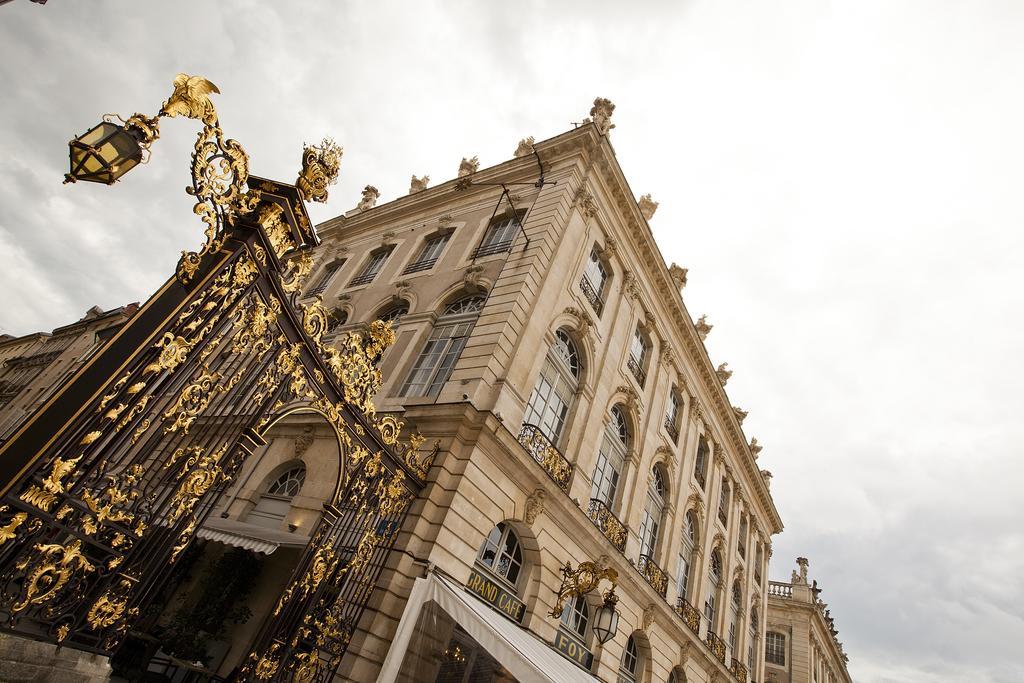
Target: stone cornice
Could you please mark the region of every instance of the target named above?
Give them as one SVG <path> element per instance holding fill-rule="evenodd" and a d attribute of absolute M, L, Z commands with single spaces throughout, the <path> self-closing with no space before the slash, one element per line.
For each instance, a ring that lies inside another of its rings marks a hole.
<path fill-rule="evenodd" d="M 687 311 L 680 292 L 673 281 L 648 224 L 642 215 L 609 141 L 605 136 L 598 146 L 594 165 L 614 197 L 616 207 L 639 256 L 637 260 L 645 266 L 649 281 L 657 289 L 657 297 L 644 297 L 670 302 L 669 307 L 675 328 L 682 338 L 686 352 L 712 399 L 715 416 L 725 429 L 735 451 L 741 455 L 740 460 L 748 480 L 748 490 L 756 492 L 759 501 L 767 512 L 773 526 L 773 533 L 782 532 L 783 524 L 770 493 L 761 475 L 737 417 L 712 363 Z M 634 278 L 638 286 L 643 278 Z"/>

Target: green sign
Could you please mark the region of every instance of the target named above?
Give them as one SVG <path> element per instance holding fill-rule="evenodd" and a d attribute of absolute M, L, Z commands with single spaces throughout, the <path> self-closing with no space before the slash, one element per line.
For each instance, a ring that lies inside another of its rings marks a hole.
<path fill-rule="evenodd" d="M 553 644 L 554 648 L 578 665 L 584 669 L 589 671 L 592 665 L 593 657 L 592 653 L 575 639 L 569 636 L 560 629 L 556 633 Z"/>
<path fill-rule="evenodd" d="M 466 586 L 471 592 L 480 597 L 503 614 L 517 623 L 521 623 L 525 615 L 525 604 L 510 592 L 474 570 L 467 581 Z"/>

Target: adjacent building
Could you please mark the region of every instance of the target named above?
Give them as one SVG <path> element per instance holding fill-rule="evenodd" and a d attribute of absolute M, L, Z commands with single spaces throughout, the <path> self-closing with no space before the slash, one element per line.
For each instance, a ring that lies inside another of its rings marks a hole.
<path fill-rule="evenodd" d="M 821 590 L 815 581 L 808 584 L 808 559 L 797 558 L 798 570 L 793 570 L 790 582 L 769 581 L 765 661 L 765 683 L 853 683 L 846 666 L 848 659 L 838 638 L 838 632 L 827 605 L 819 597 Z"/>

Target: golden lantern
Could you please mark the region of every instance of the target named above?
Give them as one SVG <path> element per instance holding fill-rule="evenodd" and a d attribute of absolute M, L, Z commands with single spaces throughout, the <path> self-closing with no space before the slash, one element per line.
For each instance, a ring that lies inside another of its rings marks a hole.
<path fill-rule="evenodd" d="M 159 137 L 158 119 L 135 114 L 126 121 L 115 122 L 110 119 L 116 118 L 108 115 L 99 124 L 69 142 L 70 171 L 65 175 L 65 183 L 82 181 L 112 184 L 135 166 L 148 160 L 150 144 Z"/>

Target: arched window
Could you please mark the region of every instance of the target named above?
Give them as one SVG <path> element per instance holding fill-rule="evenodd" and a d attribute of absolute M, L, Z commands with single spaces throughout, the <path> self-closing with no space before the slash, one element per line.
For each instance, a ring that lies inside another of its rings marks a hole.
<path fill-rule="evenodd" d="M 723 525 L 727 525 L 728 519 L 728 508 L 730 497 L 730 489 L 728 481 L 723 477 L 719 499 L 718 512 L 718 517 Z"/>
<path fill-rule="evenodd" d="M 482 565 L 490 569 L 491 573 L 504 580 L 515 587 L 523 565 L 522 551 L 516 534 L 508 524 L 501 522 L 491 530 L 480 549 L 477 560 Z"/>
<path fill-rule="evenodd" d="M 292 499 L 299 493 L 305 481 L 306 469 L 304 464 L 300 463 L 281 473 L 267 485 L 256 506 L 249 514 L 246 521 L 257 525 L 275 529 L 280 527 L 290 508 Z"/>
<path fill-rule="evenodd" d="M 524 424 L 535 425 L 550 442 L 557 447 L 561 439 L 566 419 L 578 389 L 581 366 L 579 355 L 575 344 L 565 331 L 559 329 L 556 333 L 556 339 L 548 351 L 545 362 L 529 400 L 524 418 Z"/>
<path fill-rule="evenodd" d="M 765 661 L 769 663 L 785 666 L 786 660 L 785 635 L 777 632 L 766 632 Z"/>
<path fill-rule="evenodd" d="M 619 674 L 619 683 L 634 683 L 639 680 L 642 673 L 637 646 L 634 637 L 630 636 L 620 661 Z"/>
<path fill-rule="evenodd" d="M 642 329 L 638 326 L 635 330 L 631 344 L 627 365 L 640 387 L 644 386 L 646 375 L 646 365 L 650 350 L 650 343 Z"/>
<path fill-rule="evenodd" d="M 599 500 L 611 511 L 616 499 L 618 481 L 622 476 L 630 439 L 630 430 L 619 406 L 613 406 L 610 412 L 610 420 L 606 428 L 600 447 L 592 481 L 592 500 Z"/>
<path fill-rule="evenodd" d="M 707 471 L 709 450 L 707 442 L 703 435 L 699 439 L 694 470 L 694 477 L 699 484 L 702 490 L 706 488 L 706 475 Z"/>
<path fill-rule="evenodd" d="M 640 556 L 647 556 L 653 559 L 657 548 L 658 534 L 662 519 L 667 491 L 663 472 L 660 467 L 656 466 L 652 469 L 652 475 L 649 483 L 644 511 L 639 533 L 640 541 Z"/>
<path fill-rule="evenodd" d="M 414 366 L 402 390 L 404 396 L 436 396 L 447 381 L 470 335 L 485 300 L 485 296 L 470 296 L 458 300 L 448 305 L 438 319 Z"/>
<path fill-rule="evenodd" d="M 597 246 L 591 250 L 580 284 L 581 291 L 590 303 L 596 313 L 600 316 L 603 308 L 605 289 L 608 275 L 607 270 L 600 257 Z"/>
<path fill-rule="evenodd" d="M 685 517 L 679 561 L 677 583 L 677 590 L 679 597 L 685 600 L 688 596 L 689 576 L 698 539 L 697 532 L 697 524 L 694 511 L 690 510 Z"/>
<path fill-rule="evenodd" d="M 565 630 L 586 645 L 587 639 L 589 620 L 589 608 L 585 599 L 582 595 L 578 595 L 566 602 L 561 615 L 561 622 L 564 629 Z"/>
<path fill-rule="evenodd" d="M 399 327 L 402 316 L 408 313 L 409 309 L 409 303 L 403 300 L 392 304 L 384 308 L 377 314 L 376 319 L 385 322 L 390 322 L 393 329 Z"/>
<path fill-rule="evenodd" d="M 708 592 L 706 597 L 704 613 L 709 623 L 708 629 L 714 631 L 717 603 L 717 596 L 722 576 L 722 560 L 719 552 L 716 548 L 711 554 L 709 570 Z"/>

